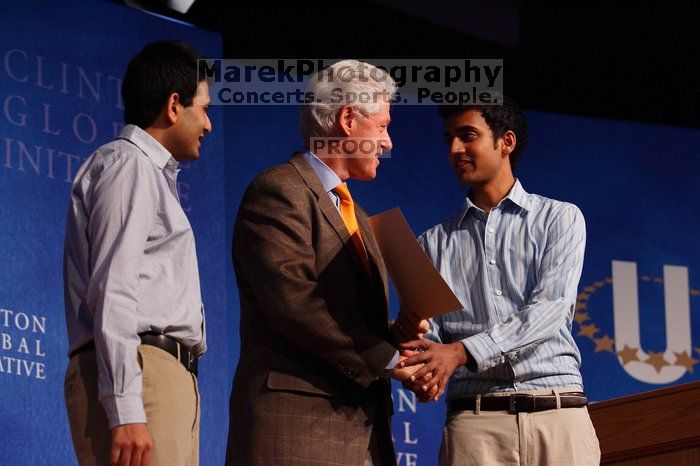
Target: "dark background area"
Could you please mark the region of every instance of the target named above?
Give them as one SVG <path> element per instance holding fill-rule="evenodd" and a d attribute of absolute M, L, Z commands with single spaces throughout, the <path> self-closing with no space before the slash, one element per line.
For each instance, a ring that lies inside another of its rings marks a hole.
<path fill-rule="evenodd" d="M 487 1 L 360 0 L 350 3 L 295 2 L 281 3 L 260 1 L 223 3 L 210 0 L 197 0 L 185 15 L 166 8 L 166 0 L 139 0 L 139 4 L 149 10 L 221 33 L 223 37 L 225 58 L 503 58 L 505 90 L 526 108 L 551 112 L 700 128 L 700 91 L 698 82 L 700 51 L 697 3 L 668 1 L 607 3 L 498 0 Z"/>

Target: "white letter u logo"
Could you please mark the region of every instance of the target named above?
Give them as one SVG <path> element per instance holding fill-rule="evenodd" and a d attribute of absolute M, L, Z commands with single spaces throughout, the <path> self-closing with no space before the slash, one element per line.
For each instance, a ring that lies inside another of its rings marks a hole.
<path fill-rule="evenodd" d="M 688 271 L 687 267 L 665 265 L 663 269 L 664 275 L 664 292 L 667 346 L 662 358 L 667 363 L 658 372 L 652 365 L 641 362 L 649 359 L 647 354 L 641 347 L 640 334 L 637 266 L 636 262 L 612 261 L 614 323 L 616 348 L 618 352 L 625 348 L 637 348 L 637 361 L 633 360 L 621 365 L 629 375 L 641 381 L 652 384 L 664 384 L 676 381 L 686 373 L 685 366 L 673 365 L 675 360 L 674 354 L 691 354 L 690 305 Z"/>

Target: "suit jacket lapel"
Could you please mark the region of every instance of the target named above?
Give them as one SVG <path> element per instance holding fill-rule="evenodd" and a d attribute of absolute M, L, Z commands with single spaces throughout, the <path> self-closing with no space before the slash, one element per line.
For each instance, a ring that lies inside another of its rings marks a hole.
<path fill-rule="evenodd" d="M 296 169 L 317 198 L 319 207 L 324 216 L 339 236 L 343 244 L 345 249 L 351 256 L 355 264 L 360 270 L 368 285 L 372 286 L 371 282 L 362 264 L 359 254 L 352 241 L 346 226 L 338 210 L 329 197 L 321 181 L 313 170 L 300 153 L 295 153 L 289 161 Z M 365 233 L 361 230 L 363 237 Z"/>
<path fill-rule="evenodd" d="M 389 293 L 387 276 L 387 272 L 377 243 L 374 236 L 367 216 L 363 209 L 358 206 L 356 213 L 360 230 L 369 258 L 370 264 L 374 264 L 373 269 L 378 272 L 379 276 L 375 278 L 373 289 L 380 291 L 386 307 L 388 310 L 389 297 Z M 375 280 L 378 279 L 379 283 Z"/>

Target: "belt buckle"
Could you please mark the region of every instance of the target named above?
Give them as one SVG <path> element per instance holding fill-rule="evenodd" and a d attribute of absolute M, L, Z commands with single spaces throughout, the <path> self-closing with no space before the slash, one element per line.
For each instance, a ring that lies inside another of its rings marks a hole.
<path fill-rule="evenodd" d="M 528 412 L 534 411 L 535 399 L 535 395 L 531 394 L 519 394 L 515 393 L 517 394 L 510 395 L 510 413 L 518 413 L 523 411 Z"/>

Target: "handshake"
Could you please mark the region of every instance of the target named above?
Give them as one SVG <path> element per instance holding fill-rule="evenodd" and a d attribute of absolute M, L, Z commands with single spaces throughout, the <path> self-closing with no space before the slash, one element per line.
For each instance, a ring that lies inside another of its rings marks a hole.
<path fill-rule="evenodd" d="M 391 333 L 401 352 L 395 367 L 391 372 L 391 377 L 399 381 L 405 388 L 414 392 L 421 402 L 437 401 L 444 393 L 451 376 L 459 366 L 468 364 L 469 359 L 468 352 L 461 342 L 443 344 L 422 338 L 429 329 L 429 323 L 417 316 L 415 312 L 403 306 L 391 328 Z"/>

